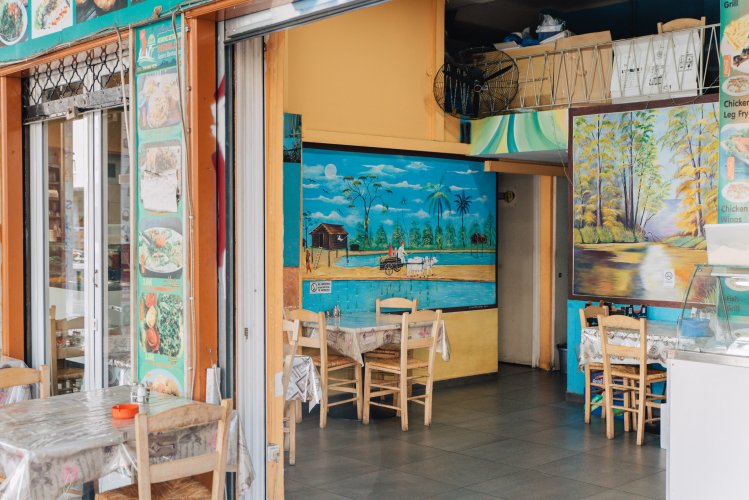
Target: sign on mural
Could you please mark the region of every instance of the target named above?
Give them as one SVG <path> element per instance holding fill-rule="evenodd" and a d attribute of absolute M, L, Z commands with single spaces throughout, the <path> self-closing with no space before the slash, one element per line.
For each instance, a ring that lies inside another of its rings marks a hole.
<path fill-rule="evenodd" d="M 303 204 L 300 273 L 308 285 L 304 287 L 303 304 L 306 309 L 329 310 L 338 304 L 344 312 L 373 310 L 376 298 L 399 296 L 419 299 L 420 308 L 463 308 L 490 307 L 496 305 L 496 183 L 494 174 L 483 172 L 483 162 L 468 160 L 329 149 L 304 148 L 302 173 Z M 332 281 L 332 293 L 320 291 L 319 280 Z"/>
<path fill-rule="evenodd" d="M 681 302 L 695 266 L 706 262 L 705 224 L 714 223 L 718 217 L 718 103 L 705 103 L 651 109 L 639 109 L 633 106 L 630 111 L 589 114 L 573 116 L 572 174 L 573 264 L 572 294 L 576 296 L 634 300 L 640 302 Z"/>
<path fill-rule="evenodd" d="M 135 190 L 137 195 L 136 210 L 138 279 L 137 290 L 138 380 L 162 392 L 181 395 L 185 392 L 185 353 L 187 345 L 185 324 L 184 271 L 187 237 L 184 224 L 183 139 L 177 75 L 176 38 L 169 21 L 138 29 L 136 41 L 135 78 L 136 151 Z"/>

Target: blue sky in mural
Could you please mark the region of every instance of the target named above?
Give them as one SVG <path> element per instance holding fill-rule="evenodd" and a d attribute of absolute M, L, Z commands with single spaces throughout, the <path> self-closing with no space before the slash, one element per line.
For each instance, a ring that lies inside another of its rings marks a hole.
<path fill-rule="evenodd" d="M 444 233 L 451 226 L 458 236 L 463 226 L 469 239 L 471 228 L 482 233 L 496 221 L 496 187 L 494 174 L 483 173 L 483 163 L 476 161 L 418 156 L 389 155 L 374 153 L 305 148 L 303 155 L 303 209 L 309 216 L 308 231 L 321 223 L 342 224 L 349 233 L 351 241 L 356 241 L 355 235 L 362 231 L 366 216 L 365 202 L 369 208 L 368 222 L 370 238 L 374 238 L 379 229 L 383 227 L 389 241 L 393 241 L 393 232 L 400 226 L 406 239 L 411 228 L 417 226 L 421 232 L 428 224 L 436 236 L 438 225 Z M 352 178 L 356 179 L 362 176 L 375 176 L 367 186 L 367 180 L 359 187 L 366 200 L 351 191 Z M 469 202 L 463 204 L 463 210 L 459 210 L 460 198 Z M 489 244 L 493 245 L 494 234 L 489 234 Z"/>

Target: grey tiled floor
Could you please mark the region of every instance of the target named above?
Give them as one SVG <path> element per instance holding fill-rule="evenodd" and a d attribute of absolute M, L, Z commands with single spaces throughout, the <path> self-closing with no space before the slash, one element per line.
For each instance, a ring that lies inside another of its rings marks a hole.
<path fill-rule="evenodd" d="M 408 432 L 401 432 L 399 420 L 394 418 L 374 420 L 366 426 L 355 420 L 329 417 L 327 429 L 318 429 L 318 414 L 306 415 L 297 432 L 297 464 L 285 468 L 286 499 L 361 499 L 365 498 L 402 499 L 576 499 L 607 500 L 665 498 L 665 452 L 659 448 L 659 436 L 647 434 L 643 447 L 636 446 L 634 433 L 625 434 L 617 421 L 617 439 L 607 441 L 602 421 L 596 416 L 588 427 L 583 422 L 581 405 L 565 402 L 565 384 L 563 375 L 503 364 L 497 380 L 435 391 L 433 426 L 428 429 L 423 426 L 423 410 L 415 404 L 410 407 Z"/>

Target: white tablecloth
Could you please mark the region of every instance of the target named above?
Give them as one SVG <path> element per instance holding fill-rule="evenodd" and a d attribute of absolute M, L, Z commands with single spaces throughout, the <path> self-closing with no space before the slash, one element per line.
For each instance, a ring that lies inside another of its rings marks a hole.
<path fill-rule="evenodd" d="M 675 350 L 677 343 L 676 323 L 649 321 L 647 325 L 648 363 L 659 363 L 665 366 L 669 351 Z M 598 327 L 582 328 L 579 350 L 579 365 L 582 369 L 586 363 L 593 362 L 603 363 L 600 333 Z M 608 329 L 609 343 L 630 346 L 638 346 L 640 342 L 640 336 L 638 330 Z M 617 364 L 637 364 L 635 360 L 619 358 L 615 360 Z"/>
<path fill-rule="evenodd" d="M 309 402 L 309 412 L 320 402 L 322 392 L 318 372 L 310 356 L 300 355 L 294 355 L 294 362 L 286 394 L 286 401 L 296 401 Z"/>
<path fill-rule="evenodd" d="M 363 355 L 387 344 L 399 344 L 401 335 L 401 319 L 400 315 L 383 314 L 378 318 L 374 312 L 355 312 L 343 314 L 340 318 L 328 318 L 327 325 L 328 345 L 344 355 L 353 359 L 363 365 L 365 360 Z M 443 320 L 438 333 L 437 352 L 441 354 L 444 361 L 450 361 L 451 350 L 444 322 Z M 410 337 L 424 337 L 431 334 L 431 323 L 424 323 L 412 327 L 409 332 Z M 305 334 L 316 335 L 316 331 L 305 327 Z"/>
<path fill-rule="evenodd" d="M 134 420 L 116 421 L 111 418 L 111 406 L 129 401 L 130 387 L 122 386 L 21 402 L 0 408 L 0 469 L 8 478 L 0 486 L 0 498 L 17 500 L 55 498 L 72 485 L 93 481 L 114 472 L 129 474 L 135 467 L 135 447 Z M 151 460 L 164 460 L 189 457 L 207 452 L 215 446 L 216 426 L 209 425 L 155 436 L 151 439 Z M 230 426 L 229 470 L 237 469 L 238 491 L 243 492 L 249 490 L 254 474 L 239 420 L 235 415 Z M 195 402 L 184 399 L 152 392 L 150 403 L 145 407 L 150 415 Z"/>

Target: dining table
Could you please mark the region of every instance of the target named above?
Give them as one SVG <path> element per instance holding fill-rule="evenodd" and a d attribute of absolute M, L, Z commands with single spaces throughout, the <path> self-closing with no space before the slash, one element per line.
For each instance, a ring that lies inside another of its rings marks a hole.
<path fill-rule="evenodd" d="M 326 323 L 327 329 L 327 345 L 342 354 L 364 365 L 364 354 L 389 344 L 399 344 L 401 335 L 401 322 L 402 316 L 395 314 L 382 314 L 378 315 L 373 312 L 357 312 L 343 313 L 339 316 L 328 318 Z M 442 320 L 439 329 L 436 349 L 444 361 L 449 361 L 451 352 L 450 345 L 444 322 Z M 412 324 L 409 330 L 409 337 L 424 337 L 430 335 L 432 323 L 428 322 Z M 303 324 L 303 335 L 314 336 L 318 334 L 315 328 Z"/>
<path fill-rule="evenodd" d="M 132 477 L 136 465 L 134 419 L 124 420 L 112 419 L 111 406 L 130 401 L 131 386 L 119 386 L 110 388 L 85 391 L 41 399 L 27 400 L 0 408 L 0 470 L 7 478 L 0 486 L 0 499 L 17 499 L 56 498 L 76 485 L 87 484 L 114 472 Z M 151 461 L 164 461 L 187 458 L 208 452 L 215 447 L 216 425 L 208 425 L 151 435 L 150 444 Z M 254 478 L 254 472 L 240 421 L 235 411 L 231 420 L 227 464 L 227 470 L 237 472 L 237 492 L 242 493 L 248 491 Z M 141 406 L 141 411 L 153 415 L 177 407 L 193 404 L 207 404 L 151 391 L 149 402 Z"/>
<path fill-rule="evenodd" d="M 656 363 L 666 366 L 669 352 L 676 349 L 678 339 L 677 334 L 677 326 L 675 322 L 659 321 L 652 320 L 647 322 L 647 352 L 648 364 Z M 579 364 L 580 368 L 591 362 L 603 363 L 603 358 L 599 326 L 582 327 L 579 349 Z M 634 330 L 615 328 L 608 328 L 609 343 L 626 346 L 638 346 L 640 342 L 640 330 Z M 637 360 L 622 358 L 616 358 L 616 364 L 638 364 Z"/>

